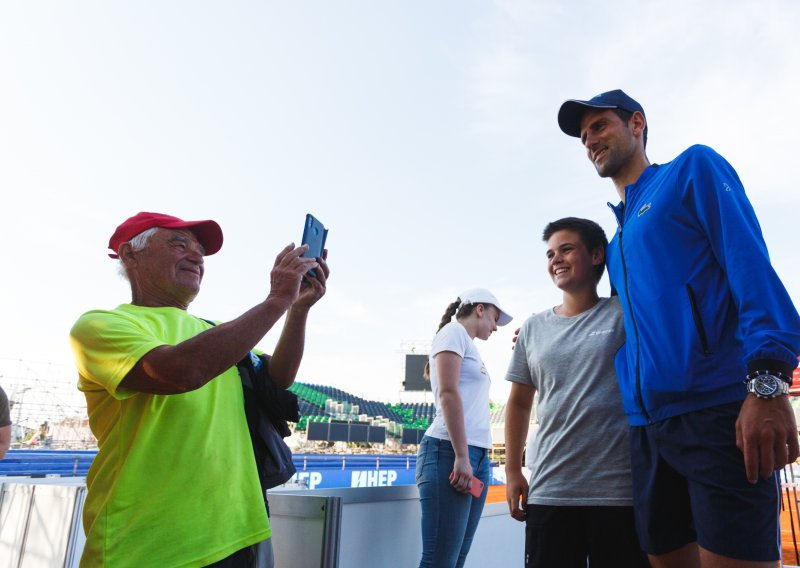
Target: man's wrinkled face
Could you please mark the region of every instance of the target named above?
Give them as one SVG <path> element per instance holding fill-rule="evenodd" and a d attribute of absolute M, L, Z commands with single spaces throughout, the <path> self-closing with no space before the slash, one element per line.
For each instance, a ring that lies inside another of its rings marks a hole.
<path fill-rule="evenodd" d="M 204 272 L 204 250 L 193 233 L 187 230 L 160 229 L 151 238 L 147 246 L 136 254 L 136 263 L 133 270 L 141 290 L 149 297 L 159 299 L 161 304 L 172 305 L 185 308 L 199 292 Z"/>

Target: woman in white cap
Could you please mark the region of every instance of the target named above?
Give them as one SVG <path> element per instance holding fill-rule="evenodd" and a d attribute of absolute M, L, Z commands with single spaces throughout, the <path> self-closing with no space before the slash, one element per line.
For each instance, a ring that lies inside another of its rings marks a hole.
<path fill-rule="evenodd" d="M 473 341 L 476 337 L 485 341 L 500 326 L 506 325 L 512 318 L 500 306 L 494 295 L 486 289 L 476 288 L 465 291 L 447 308 L 433 341 L 426 374 L 430 377 L 436 410 L 435 418 L 420 443 L 416 468 L 416 479 L 419 490 L 422 513 L 423 552 L 420 567 L 462 567 L 470 547 L 484 506 L 491 471 L 488 454 L 491 447 L 489 404 L 490 377 Z"/>

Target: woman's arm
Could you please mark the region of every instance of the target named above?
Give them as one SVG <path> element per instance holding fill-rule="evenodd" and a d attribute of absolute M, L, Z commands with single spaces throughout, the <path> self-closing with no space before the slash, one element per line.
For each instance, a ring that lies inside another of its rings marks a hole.
<path fill-rule="evenodd" d="M 441 406 L 450 440 L 455 452 L 455 457 L 451 484 L 458 492 L 469 493 L 472 476 L 472 467 L 469 460 L 469 454 L 466 436 L 463 406 L 458 388 L 462 358 L 454 352 L 444 351 L 435 356 L 439 389 L 439 401 Z"/>

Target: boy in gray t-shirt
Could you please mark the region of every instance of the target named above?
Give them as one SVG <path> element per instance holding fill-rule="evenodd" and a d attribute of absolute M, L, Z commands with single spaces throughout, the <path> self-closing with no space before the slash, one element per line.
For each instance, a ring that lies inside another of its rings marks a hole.
<path fill-rule="evenodd" d="M 596 222 L 568 217 L 547 225 L 543 236 L 547 246 L 547 269 L 556 286 L 563 291 L 563 304 L 530 317 L 521 328 L 506 379 L 513 382 L 506 413 L 506 454 L 507 496 L 511 516 L 526 523 L 525 567 L 571 567 L 600 566 L 629 567 L 649 566 L 635 533 L 632 505 L 628 427 L 614 370 L 614 356 L 625 340 L 622 313 L 617 298 L 599 298 L 596 287 L 604 271 L 606 236 Z M 530 483 L 522 475 L 522 454 L 534 397 L 537 392 L 539 429 L 527 460 L 532 466 Z"/>

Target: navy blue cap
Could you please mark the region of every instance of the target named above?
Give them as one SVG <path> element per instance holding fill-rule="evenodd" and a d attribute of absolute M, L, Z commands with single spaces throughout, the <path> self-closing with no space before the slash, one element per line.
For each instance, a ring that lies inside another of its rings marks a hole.
<path fill-rule="evenodd" d="M 641 105 L 621 90 L 617 89 L 599 94 L 587 101 L 579 100 L 567 100 L 561 105 L 558 115 L 558 122 L 561 130 L 569 136 L 580 137 L 580 125 L 584 112 L 588 109 L 621 109 L 631 113 L 638 112 L 645 114 Z"/>

